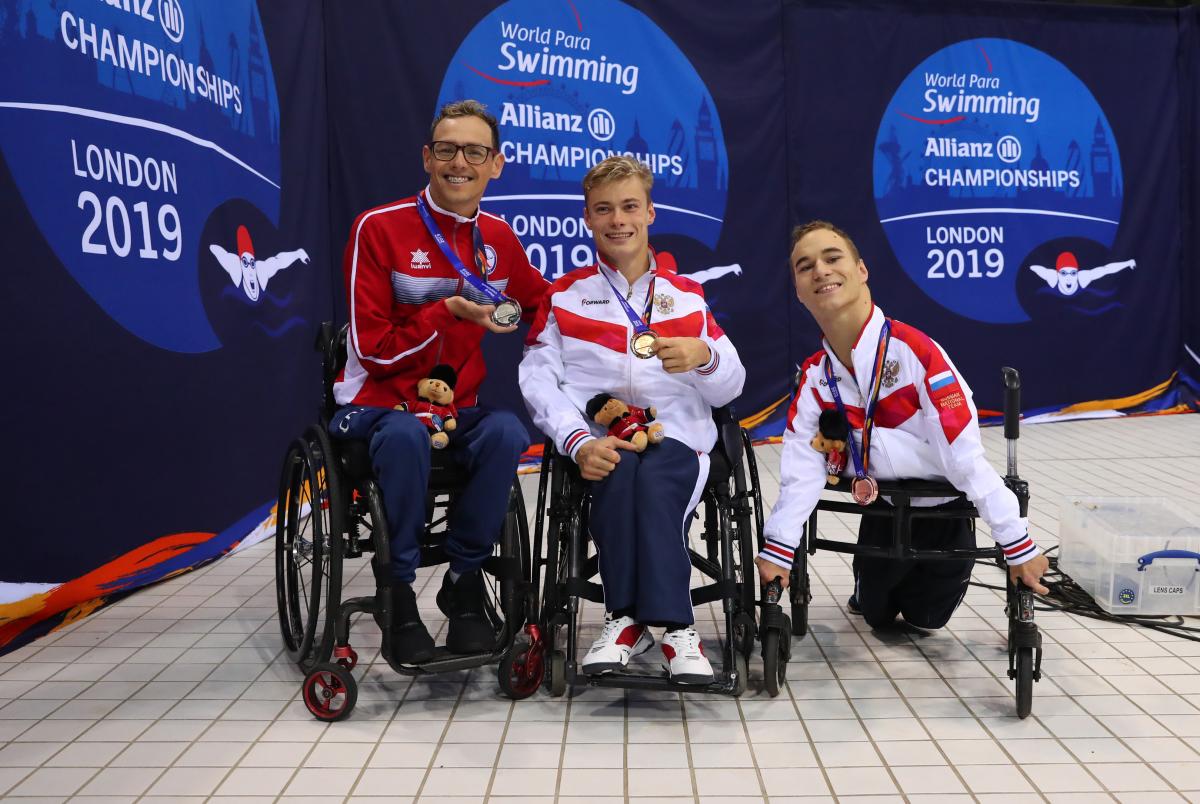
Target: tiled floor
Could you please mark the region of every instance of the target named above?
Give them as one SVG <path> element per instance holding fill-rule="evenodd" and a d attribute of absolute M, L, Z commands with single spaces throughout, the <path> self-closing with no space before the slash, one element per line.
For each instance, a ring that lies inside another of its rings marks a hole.
<path fill-rule="evenodd" d="M 0 660 L 0 792 L 6 801 L 154 802 L 227 801 L 616 802 L 972 801 L 1142 802 L 1200 801 L 1200 643 L 1122 625 L 1049 613 L 1037 616 L 1045 641 L 1045 676 L 1035 689 L 1034 716 L 1017 720 L 1005 660 L 1002 602 L 996 593 L 974 587 L 946 630 L 925 635 L 872 633 L 841 608 L 851 585 L 845 558 L 825 552 L 816 554 L 810 636 L 795 643 L 785 691 L 774 700 L 757 691 L 759 668 L 752 664 L 752 690 L 739 700 L 585 690 L 569 700 L 537 696 L 516 704 L 499 697 L 491 670 L 414 681 L 398 677 L 373 655 L 378 636 L 368 621 L 353 632 L 362 663 L 359 703 L 350 720 L 332 725 L 315 723 L 298 699 L 299 672 L 283 658 L 275 618 L 272 547 L 264 543 L 204 569 L 146 590 Z M 1032 531 L 1043 545 L 1054 544 L 1059 495 L 1174 495 L 1195 515 L 1200 508 L 1200 416 L 1026 426 L 1021 442 L 1022 473 L 1033 487 Z M 777 494 L 778 446 L 757 449 L 767 505 Z M 984 431 L 990 457 L 1003 461 L 1001 432 Z M 442 625 L 429 584 L 421 598 L 431 624 Z M 364 561 L 346 568 L 356 590 L 368 586 Z M 699 614 L 705 636 L 715 639 L 716 608 Z M 825 518 L 827 533 L 851 534 L 849 523 Z M 979 580 L 998 582 L 996 569 L 979 569 Z"/>

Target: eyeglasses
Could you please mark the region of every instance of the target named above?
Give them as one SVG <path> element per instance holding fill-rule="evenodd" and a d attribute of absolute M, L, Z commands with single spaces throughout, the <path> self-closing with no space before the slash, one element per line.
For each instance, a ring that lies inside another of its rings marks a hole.
<path fill-rule="evenodd" d="M 474 165 L 480 165 L 487 161 L 494 149 L 486 146 L 475 144 L 459 145 L 446 141 L 435 141 L 427 144 L 434 157 L 440 161 L 452 161 L 461 149 L 467 163 Z"/>

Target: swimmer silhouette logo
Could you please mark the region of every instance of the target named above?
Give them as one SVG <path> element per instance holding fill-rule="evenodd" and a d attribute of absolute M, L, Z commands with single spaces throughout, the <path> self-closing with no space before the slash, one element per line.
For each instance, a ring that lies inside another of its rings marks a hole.
<path fill-rule="evenodd" d="M 234 289 L 250 302 L 264 289 L 277 260 L 232 255 L 235 221 L 223 240 L 203 242 L 202 232 L 215 210 L 239 198 L 266 216 L 258 228 L 278 226 L 280 195 L 279 109 L 269 54 L 254 0 L 205 3 L 194 0 L 99 0 L 83 4 L 30 0 L 0 8 L 0 149 L 31 216 L 58 259 L 84 291 L 118 324 L 149 344 L 180 353 L 208 352 L 222 346 L 199 289 L 209 271 L 234 280 Z M 238 263 L 235 278 L 232 264 L 209 246 L 220 247 Z"/>
<path fill-rule="evenodd" d="M 631 154 L 652 168 L 657 216 L 650 235 L 682 234 L 713 250 L 722 230 L 728 187 L 728 161 L 721 124 L 713 98 L 686 56 L 647 16 L 617 0 L 576 1 L 510 0 L 482 19 L 466 37 L 451 60 L 439 92 L 438 105 L 463 98 L 480 99 L 499 120 L 505 165 L 502 177 L 490 185 L 485 209 L 506 219 L 523 242 L 532 264 L 551 280 L 595 261 L 593 239 L 583 220 L 581 180 L 591 166 L 613 154 Z M 709 267 L 697 281 L 742 273 L 739 265 Z"/>
<path fill-rule="evenodd" d="M 1088 88 L 1061 63 L 1037 49 L 1009 40 L 988 38 L 958 42 L 928 57 L 903 81 L 884 112 L 874 146 L 874 191 L 879 218 L 900 265 L 929 297 L 954 312 L 985 323 L 1021 323 L 1032 317 L 1017 290 L 1028 283 L 1060 299 L 1074 312 L 1095 315 L 1121 305 L 1107 300 L 1123 277 L 1105 278 L 1137 267 L 1135 258 L 1109 253 L 1119 226 L 1124 180 L 1117 145 L 1106 116 Z M 1079 304 L 1088 295 L 1096 297 L 1095 303 Z"/>

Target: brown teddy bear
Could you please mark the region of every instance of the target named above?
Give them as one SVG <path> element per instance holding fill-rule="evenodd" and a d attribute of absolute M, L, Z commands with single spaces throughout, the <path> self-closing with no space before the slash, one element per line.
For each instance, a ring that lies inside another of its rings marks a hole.
<path fill-rule="evenodd" d="M 456 418 L 457 412 L 453 404 L 455 386 L 457 377 L 454 368 L 445 364 L 438 364 L 430 371 L 429 376 L 417 382 L 417 401 L 401 403 L 395 406 L 396 410 L 409 412 L 425 423 L 430 432 L 431 445 L 435 449 L 444 449 L 449 441 L 448 433 L 456 428 Z"/>
<path fill-rule="evenodd" d="M 831 485 L 837 485 L 841 474 L 846 465 L 846 453 L 847 441 L 850 436 L 848 423 L 844 415 L 837 410 L 827 409 L 820 414 L 818 425 L 819 430 L 810 443 L 813 448 L 826 455 L 827 482 Z"/>
<path fill-rule="evenodd" d="M 608 434 L 633 444 L 636 452 L 642 452 L 648 444 L 657 444 L 663 440 L 665 436 L 663 425 L 655 421 L 656 409 L 652 406 L 647 409 L 632 406 L 605 393 L 595 395 L 586 405 L 586 414 L 603 427 L 607 428 Z"/>

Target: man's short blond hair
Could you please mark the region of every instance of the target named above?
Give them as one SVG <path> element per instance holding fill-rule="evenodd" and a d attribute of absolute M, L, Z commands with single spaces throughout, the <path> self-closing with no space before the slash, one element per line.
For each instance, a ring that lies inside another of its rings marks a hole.
<path fill-rule="evenodd" d="M 632 157 L 623 155 L 616 155 L 607 158 L 593 166 L 583 178 L 583 188 L 586 202 L 587 195 L 594 188 L 634 177 L 640 179 L 649 201 L 650 193 L 654 180 L 652 172 L 646 164 Z"/>
<path fill-rule="evenodd" d="M 500 147 L 500 139 L 498 122 L 496 118 L 488 112 L 485 104 L 473 99 L 466 99 L 447 103 L 443 105 L 431 125 L 430 132 L 430 140 L 434 139 L 437 126 L 444 120 L 449 118 L 476 117 L 482 120 L 489 126 L 492 136 L 492 149 L 498 151 Z"/>
<path fill-rule="evenodd" d="M 846 243 L 850 251 L 850 255 L 856 263 L 861 259 L 859 250 L 854 242 L 846 232 L 832 223 L 822 220 L 814 220 L 795 227 L 792 232 L 789 254 L 803 238 L 814 231 L 827 230 L 841 237 Z"/>

